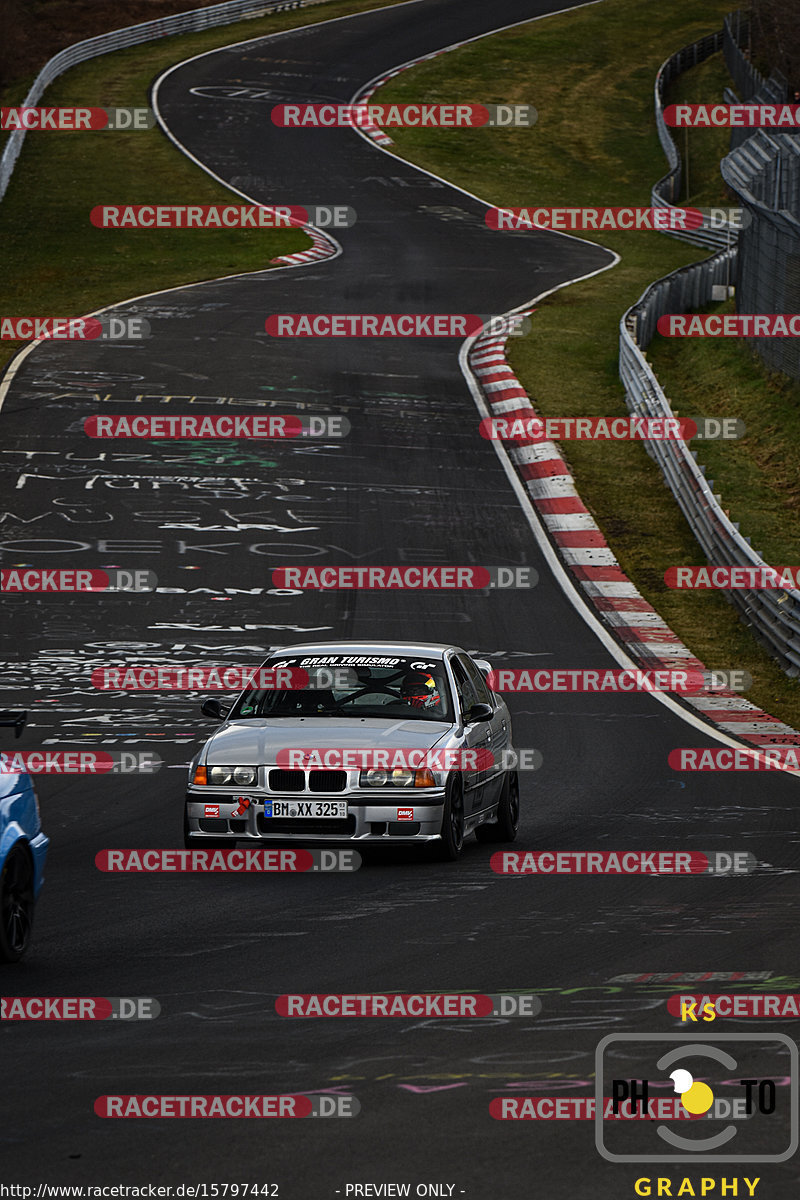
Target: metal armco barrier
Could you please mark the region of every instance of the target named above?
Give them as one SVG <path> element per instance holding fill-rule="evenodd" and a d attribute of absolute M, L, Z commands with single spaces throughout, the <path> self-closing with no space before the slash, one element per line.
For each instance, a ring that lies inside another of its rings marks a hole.
<path fill-rule="evenodd" d="M 675 206 L 680 193 L 683 173 L 682 161 L 670 129 L 666 124 L 663 117 L 665 89 L 677 76 L 721 50 L 723 46 L 723 31 L 719 30 L 679 50 L 662 64 L 656 76 L 654 92 L 655 114 L 658 136 L 669 165 L 669 171 L 651 188 L 651 203 L 654 208 L 666 208 Z M 681 231 L 664 231 L 684 241 L 717 250 L 730 248 L 736 242 L 737 230 L 726 222 L 724 227 L 719 229 L 700 229 Z"/>
<path fill-rule="evenodd" d="M 50 83 L 67 70 L 94 57 L 170 35 L 198 31 L 235 22 L 290 10 L 299 9 L 329 2 L 329 0 L 277 0 L 272 4 L 257 3 L 253 0 L 226 0 L 220 4 L 130 26 L 75 43 L 53 56 L 45 65 L 35 80 L 22 104 L 23 108 L 35 106 Z M 0 158 L 0 201 L 5 194 L 26 134 L 26 130 L 16 130 L 11 133 Z"/>
<path fill-rule="evenodd" d="M 684 71 L 722 50 L 727 67 L 744 100 L 756 103 L 782 102 L 786 100 L 788 85 L 784 77 L 776 70 L 767 80 L 758 72 L 741 48 L 749 30 L 748 17 L 739 9 L 725 16 L 722 29 L 683 48 L 664 62 L 657 73 L 655 83 L 655 115 L 659 139 L 669 164 L 669 171 L 651 188 L 652 207 L 667 207 L 675 205 L 680 194 L 683 170 L 682 161 L 670 129 L 663 120 L 664 94 L 669 84 Z M 724 228 L 712 230 L 664 231 L 685 241 L 717 250 L 730 248 L 736 243 L 738 230 L 726 224 Z M 735 127 L 731 132 L 731 148 L 737 146 L 750 137 L 754 131 Z M 736 94 L 730 89 L 725 89 L 724 103 L 737 103 Z"/>
<path fill-rule="evenodd" d="M 679 234 L 685 240 L 712 247 L 727 246 L 707 260 L 679 270 L 650 285 L 637 302 L 624 314 L 620 323 L 620 376 L 625 388 L 627 405 L 631 414 L 651 418 L 675 415 L 644 353 L 653 338 L 660 315 L 699 309 L 712 301 L 712 286 L 730 283 L 737 276 L 737 231 L 713 231 L 699 230 Z M 666 482 L 710 564 L 762 567 L 767 565 L 727 515 L 695 452 L 683 441 L 647 441 L 644 447 L 660 468 Z M 790 677 L 800 676 L 800 591 L 730 590 L 724 593 L 756 637 Z M 780 187 L 779 199 L 796 203 L 800 186 L 800 149 L 792 138 L 795 171 L 784 173 L 777 183 L 764 165 L 770 157 L 764 143 L 778 143 L 782 137 L 763 137 L 753 138 L 724 160 L 723 176 L 751 210 L 763 209 L 770 219 L 797 222 L 786 213 L 770 212 L 752 190 L 758 156 L 761 152 L 762 186 Z M 659 136 L 671 169 L 652 189 L 653 207 L 670 207 L 680 190 L 681 160 L 663 117 L 664 86 L 680 72 L 722 48 L 723 31 L 682 49 L 661 66 L 655 84 L 655 109 Z M 743 68 L 734 76 L 741 89 L 745 77 L 752 94 L 765 83 L 742 55 Z M 735 13 L 728 16 L 725 33 L 735 42 L 733 33 Z M 791 308 L 742 307 L 747 311 L 795 311 Z"/>
<path fill-rule="evenodd" d="M 675 415 L 644 353 L 654 333 L 659 315 L 698 308 L 710 302 L 712 285 L 725 282 L 737 256 L 735 248 L 680 270 L 651 285 L 636 304 L 624 314 L 620 328 L 620 375 L 626 390 L 626 403 L 631 413 L 650 418 Z M 650 441 L 643 443 L 649 455 L 658 463 L 666 482 L 711 565 L 737 565 L 758 567 L 767 565 L 725 513 L 710 481 L 705 478 L 705 468 L 698 464 L 697 455 L 684 441 Z M 800 676 L 800 592 L 772 590 L 728 590 L 724 595 L 739 609 L 746 624 L 789 676 Z"/>

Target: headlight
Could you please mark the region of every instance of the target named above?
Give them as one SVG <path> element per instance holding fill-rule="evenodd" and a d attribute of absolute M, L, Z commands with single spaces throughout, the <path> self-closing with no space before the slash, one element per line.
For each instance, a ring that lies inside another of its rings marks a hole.
<path fill-rule="evenodd" d="M 369 769 L 360 773 L 360 784 L 370 786 L 382 786 L 387 782 L 388 774 L 387 770 L 377 769 Z"/>
<path fill-rule="evenodd" d="M 255 786 L 257 782 L 257 768 L 253 766 L 211 766 L 208 770 L 208 784 L 216 786 L 227 786 L 235 784 L 240 787 Z"/>
<path fill-rule="evenodd" d="M 383 769 L 372 768 L 361 772 L 359 781 L 361 786 L 382 787 L 387 785 L 401 787 L 425 787 L 436 786 L 432 773 L 428 769 L 416 770 L 405 768 L 396 768 L 390 771 Z"/>

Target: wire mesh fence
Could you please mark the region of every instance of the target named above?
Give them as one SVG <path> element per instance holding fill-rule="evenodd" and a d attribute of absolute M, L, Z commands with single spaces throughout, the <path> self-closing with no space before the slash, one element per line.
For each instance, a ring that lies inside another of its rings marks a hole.
<path fill-rule="evenodd" d="M 781 72 L 774 70 L 767 79 L 756 68 L 750 60 L 750 22 L 748 14 L 742 9 L 727 14 L 723 28 L 723 53 L 727 68 L 739 93 L 731 89 L 725 89 L 724 102 L 729 103 L 749 102 L 756 104 L 785 103 L 788 93 L 788 82 Z M 731 128 L 730 149 L 735 149 L 752 135 L 753 130 L 747 127 Z"/>
<path fill-rule="evenodd" d="M 758 130 L 722 161 L 721 170 L 726 183 L 738 196 L 748 217 L 739 236 L 739 255 L 736 277 L 737 311 L 744 313 L 800 313 L 800 148 L 800 139 L 795 135 Z M 768 367 L 783 372 L 792 379 L 800 380 L 800 340 L 792 337 L 747 339 Z"/>

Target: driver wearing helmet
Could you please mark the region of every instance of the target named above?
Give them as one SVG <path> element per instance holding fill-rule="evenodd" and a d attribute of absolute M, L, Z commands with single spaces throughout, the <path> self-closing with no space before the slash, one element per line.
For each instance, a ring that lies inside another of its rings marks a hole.
<path fill-rule="evenodd" d="M 430 673 L 418 670 L 409 672 L 403 680 L 400 691 L 401 699 L 415 708 L 422 708 L 428 710 L 435 709 L 441 706 L 441 696 L 434 678 Z"/>

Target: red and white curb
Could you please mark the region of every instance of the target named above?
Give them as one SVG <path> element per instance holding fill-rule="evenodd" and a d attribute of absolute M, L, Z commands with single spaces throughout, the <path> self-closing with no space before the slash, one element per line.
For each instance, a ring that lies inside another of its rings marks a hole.
<path fill-rule="evenodd" d="M 578 493 L 572 475 L 553 441 L 507 443 L 507 450 L 558 555 L 599 616 L 639 667 L 650 670 L 679 667 L 695 671 L 707 671 L 629 580 Z M 800 733 L 733 692 L 720 691 L 681 695 L 681 701 L 695 709 L 702 718 L 730 736 L 756 746 L 800 745 Z M 472 345 L 467 360 L 493 416 L 524 408 L 536 414 L 528 395 L 507 362 L 505 350 L 507 335 L 481 334 Z M 516 315 L 529 316 L 534 309 Z"/>
<path fill-rule="evenodd" d="M 312 226 L 302 226 L 302 231 L 310 237 L 313 244 L 311 249 L 277 257 L 270 260 L 272 264 L 286 264 L 290 265 L 301 264 L 321 260 L 334 256 L 336 252 L 335 248 L 331 241 Z"/>
<path fill-rule="evenodd" d="M 367 103 L 377 90 L 393 78 L 421 63 L 433 59 L 466 43 L 458 43 L 436 51 L 398 66 L 377 79 L 370 82 L 365 90 L 358 95 L 358 99 L 350 103 L 362 105 Z M 355 122 L 361 132 L 381 146 L 395 145 L 393 139 L 380 127 L 369 121 L 360 119 Z"/>
<path fill-rule="evenodd" d="M 393 140 L 382 128 L 366 118 L 366 115 L 357 114 L 355 123 L 360 131 L 379 145 L 383 146 L 394 145 Z M 389 79 L 401 73 L 404 67 L 389 72 L 378 81 L 370 85 L 368 90 L 357 100 L 359 105 L 366 104 L 375 91 Z"/>

